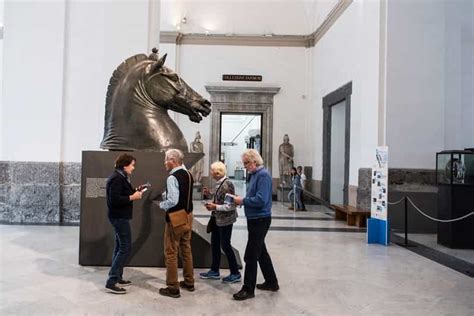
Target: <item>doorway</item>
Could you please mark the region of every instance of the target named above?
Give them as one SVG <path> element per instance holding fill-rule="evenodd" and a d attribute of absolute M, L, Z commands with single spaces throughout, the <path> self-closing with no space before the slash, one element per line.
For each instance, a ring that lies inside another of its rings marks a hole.
<path fill-rule="evenodd" d="M 241 161 L 241 155 L 245 149 L 252 148 L 258 150 L 261 154 L 262 142 L 262 114 L 252 113 L 254 114 L 245 114 L 221 113 L 220 140 L 219 156 L 221 161 L 225 163 L 227 170 L 227 176 L 232 179 L 237 193 L 239 195 L 245 194 L 245 181 L 247 176 L 246 171 Z"/>
<path fill-rule="evenodd" d="M 272 160 L 273 118 L 273 97 L 281 89 L 278 87 L 271 87 L 261 86 L 257 87 L 241 86 L 206 86 L 206 90 L 210 93 L 212 106 L 211 121 L 211 128 L 209 158 L 209 166 L 213 161 L 220 160 L 221 152 L 221 137 L 222 115 L 255 115 L 260 117 L 260 150 L 265 166 L 271 174 L 272 168 Z M 249 142 L 253 142 L 253 146 L 258 146 L 258 138 L 253 139 L 249 138 Z M 210 178 L 210 185 L 213 186 L 213 180 Z M 256 117 L 253 121 L 259 121 Z M 233 168 L 228 166 L 230 170 Z"/>
<path fill-rule="evenodd" d="M 243 114 L 221 113 L 220 142 L 219 156 L 221 161 L 225 163 L 227 168 L 228 176 L 237 180 L 245 180 L 245 175 L 244 168 L 241 162 L 241 155 L 244 150 L 250 148 L 257 149 L 261 154 L 261 138 L 262 114 Z"/>
<path fill-rule="evenodd" d="M 350 110 L 351 102 L 352 84 L 351 82 L 327 95 L 323 99 L 323 164 L 322 197 L 328 204 L 336 204 L 347 205 L 349 198 L 349 180 L 350 138 Z"/>

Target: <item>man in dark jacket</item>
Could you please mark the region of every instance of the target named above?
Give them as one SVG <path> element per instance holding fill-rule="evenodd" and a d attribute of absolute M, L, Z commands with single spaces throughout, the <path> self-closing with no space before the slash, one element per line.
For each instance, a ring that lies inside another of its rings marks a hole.
<path fill-rule="evenodd" d="M 131 252 L 131 230 L 129 221 L 132 219 L 133 205 L 133 201 L 142 198 L 142 192 L 132 188 L 129 177 L 135 168 L 136 158 L 130 155 L 125 153 L 118 156 L 115 162 L 115 171 L 107 180 L 106 188 L 108 212 L 108 217 L 110 222 L 114 228 L 115 234 L 115 246 L 112 259 L 112 263 L 106 284 L 107 291 L 117 294 L 124 294 L 128 291 L 122 287 L 131 285 L 131 282 L 122 278 L 123 274 L 123 267 Z"/>

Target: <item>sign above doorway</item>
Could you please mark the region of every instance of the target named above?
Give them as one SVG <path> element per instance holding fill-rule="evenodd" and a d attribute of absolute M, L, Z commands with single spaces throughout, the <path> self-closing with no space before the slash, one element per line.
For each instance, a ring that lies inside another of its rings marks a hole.
<path fill-rule="evenodd" d="M 223 74 L 222 76 L 222 80 L 225 81 L 262 81 L 262 76 L 260 75 L 248 75 L 230 74 Z"/>

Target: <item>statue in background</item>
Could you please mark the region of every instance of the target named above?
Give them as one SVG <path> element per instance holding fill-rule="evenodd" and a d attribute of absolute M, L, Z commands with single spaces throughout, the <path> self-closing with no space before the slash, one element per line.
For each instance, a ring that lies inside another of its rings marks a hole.
<path fill-rule="evenodd" d="M 190 171 L 194 179 L 196 185 L 200 185 L 201 184 L 202 176 L 204 165 L 204 158 L 203 156 L 190 170 Z M 201 136 L 199 131 L 197 131 L 195 137 L 194 142 L 193 140 L 190 144 L 189 152 L 194 153 L 203 153 L 204 149 L 203 144 L 201 141 Z"/>
<path fill-rule="evenodd" d="M 165 151 L 170 148 L 180 149 L 184 152 L 188 152 L 187 142 L 178 126 L 168 115 L 168 110 L 188 115 L 190 120 L 198 123 L 211 112 L 210 103 L 195 91 L 177 74 L 165 66 L 166 54 L 159 59 L 158 50 L 154 48 L 151 55 L 140 54 L 130 57 L 119 65 L 110 79 L 106 97 L 104 136 L 100 146 L 102 149 L 115 150 L 132 150 Z"/>
<path fill-rule="evenodd" d="M 284 185 L 290 183 L 290 179 L 291 169 L 293 167 L 294 153 L 294 149 L 293 145 L 289 143 L 289 137 L 286 133 L 283 138 L 283 143 L 279 147 L 279 167 L 280 183 Z"/>

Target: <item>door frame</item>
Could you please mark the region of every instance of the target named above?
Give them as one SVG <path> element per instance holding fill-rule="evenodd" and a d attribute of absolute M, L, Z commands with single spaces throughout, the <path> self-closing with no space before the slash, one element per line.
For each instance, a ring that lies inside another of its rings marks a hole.
<path fill-rule="evenodd" d="M 209 170 L 212 162 L 219 160 L 220 146 L 221 113 L 230 114 L 238 114 L 242 113 L 249 114 L 262 114 L 261 128 L 262 134 L 262 146 L 261 150 L 264 163 L 271 175 L 272 165 L 273 121 L 273 102 L 274 95 L 278 93 L 280 89 L 279 87 L 267 86 L 249 87 L 251 86 L 204 86 L 210 95 L 212 105 L 210 137 L 209 158 Z"/>
<path fill-rule="evenodd" d="M 322 192 L 321 190 L 322 199 L 328 203 L 330 203 L 331 159 L 331 131 L 332 107 L 340 102 L 345 101 L 345 138 L 344 161 L 344 172 L 343 201 L 344 205 L 348 205 L 349 197 L 349 182 L 350 160 L 350 131 L 352 82 L 350 82 L 323 97 L 323 152 L 322 163 L 323 167 L 322 182 Z"/>

